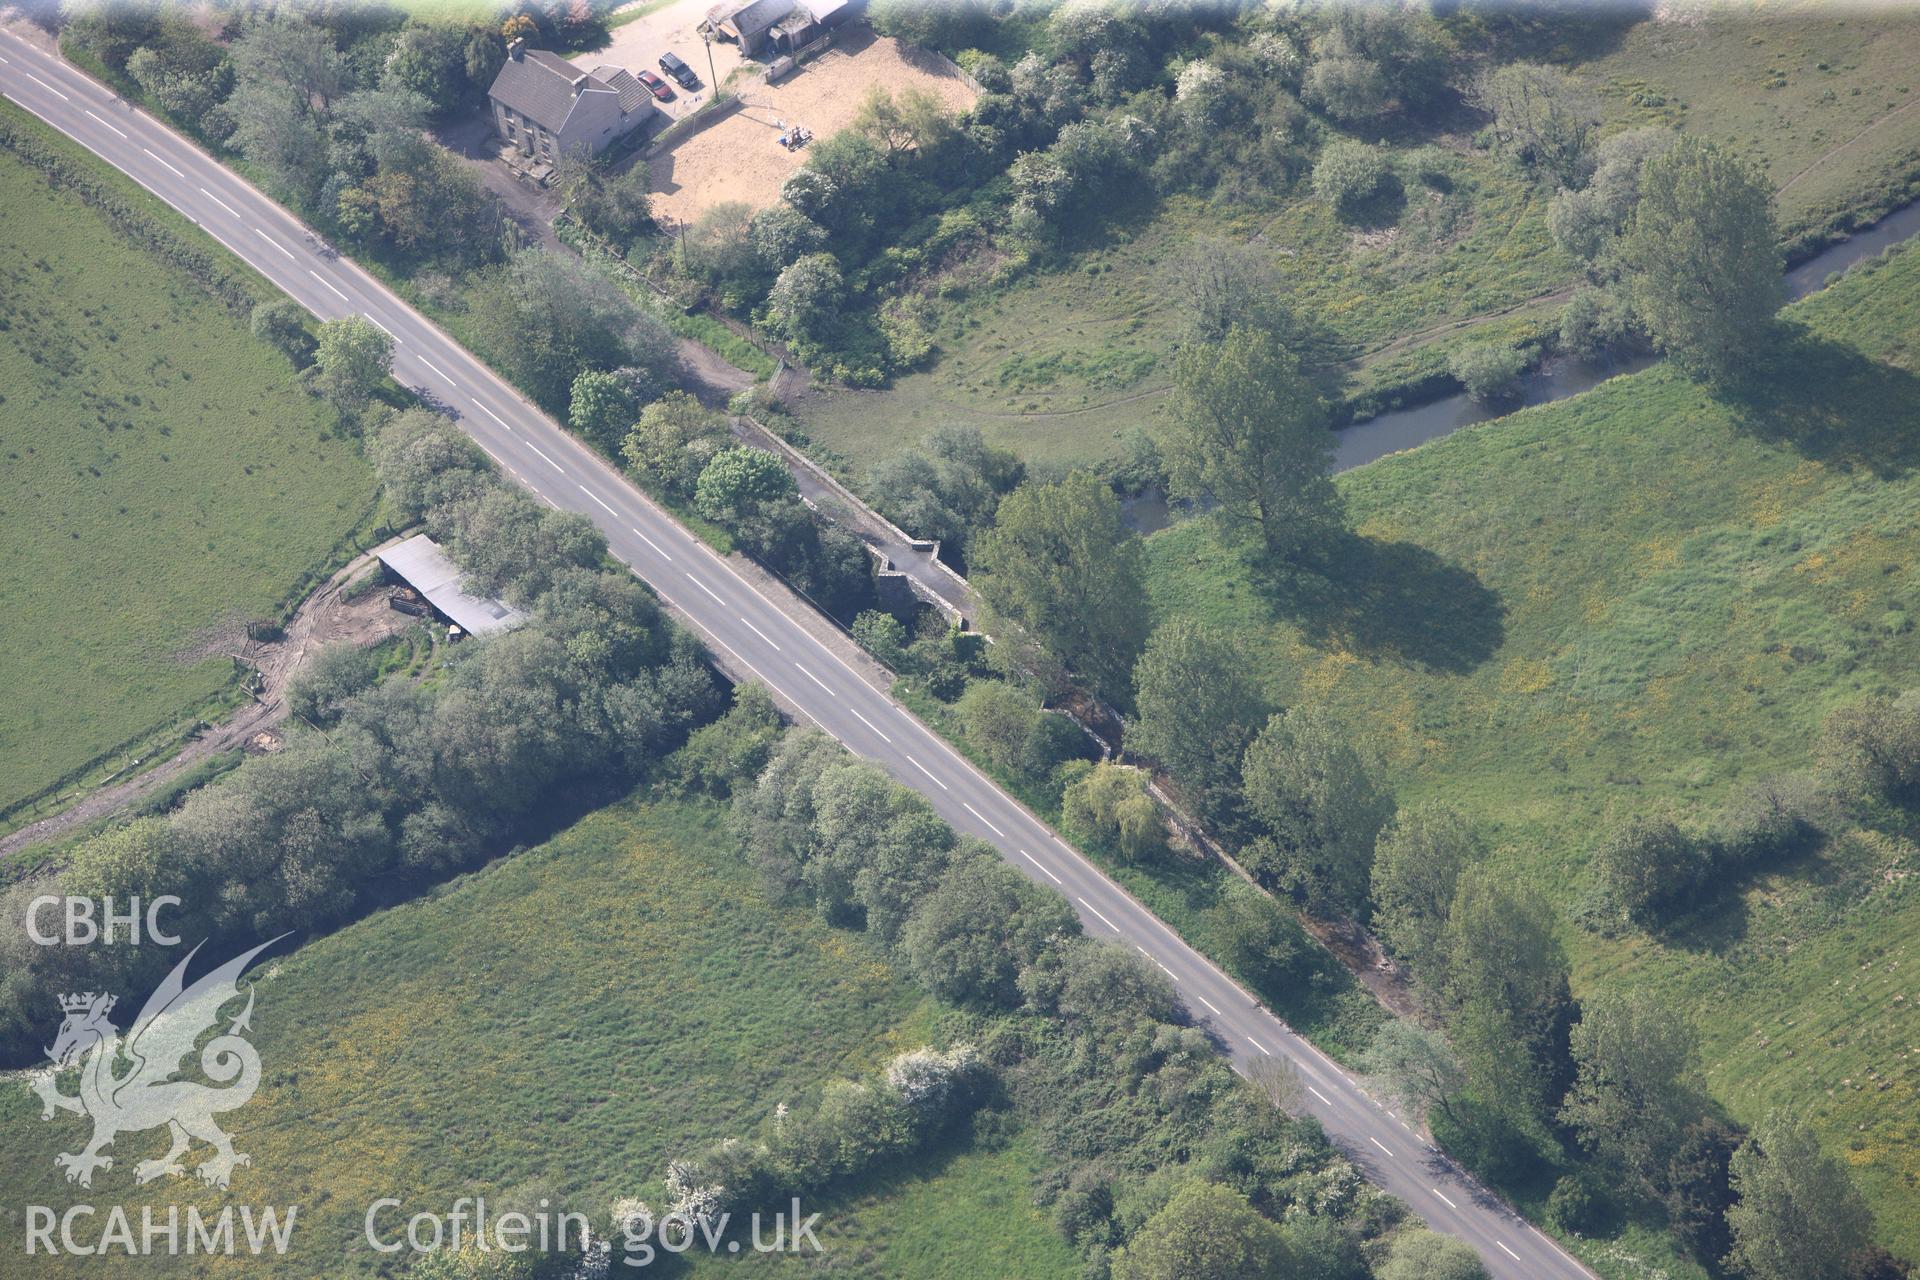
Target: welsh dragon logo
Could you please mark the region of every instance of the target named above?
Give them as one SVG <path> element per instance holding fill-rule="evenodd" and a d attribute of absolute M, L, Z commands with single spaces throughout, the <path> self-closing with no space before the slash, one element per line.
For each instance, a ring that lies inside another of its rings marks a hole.
<path fill-rule="evenodd" d="M 114 1159 L 101 1153 L 121 1134 L 166 1126 L 171 1134 L 171 1147 L 160 1159 L 142 1160 L 135 1168 L 136 1184 L 187 1172 L 180 1159 L 196 1139 L 213 1147 L 213 1154 L 194 1169 L 206 1185 L 227 1189 L 235 1167 L 251 1164 L 213 1117 L 239 1108 L 253 1097 L 260 1079 L 259 1055 L 242 1033 L 250 1030 L 254 984 L 246 986 L 246 1008 L 200 1050 L 200 1068 L 219 1088 L 175 1077 L 203 1034 L 219 1025 L 221 1008 L 242 994 L 236 982 L 249 963 L 278 938 L 238 956 L 187 987 L 183 979 L 197 945 L 155 990 L 129 1028 L 124 1042 L 109 1017 L 117 998 L 92 992 L 60 998 L 65 1018 L 48 1056 L 54 1066 L 37 1076 L 32 1086 L 44 1104 L 42 1119 L 53 1119 L 56 1109 L 92 1118 L 93 1136 L 80 1152 L 55 1156 L 68 1181 L 90 1188 L 95 1169 L 111 1169 Z M 55 1074 L 80 1064 L 79 1096 L 60 1094 Z"/>

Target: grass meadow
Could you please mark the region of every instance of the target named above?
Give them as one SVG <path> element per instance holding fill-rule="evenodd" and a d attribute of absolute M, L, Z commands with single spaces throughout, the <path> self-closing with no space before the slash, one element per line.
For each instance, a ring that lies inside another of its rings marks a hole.
<path fill-rule="evenodd" d="M 381 1265 L 360 1234 L 367 1204 L 385 1195 L 443 1214 L 462 1195 L 545 1194 L 600 1221 L 612 1199 L 633 1194 L 661 1207 L 660 1177 L 673 1154 L 751 1130 L 779 1101 L 796 1101 L 829 1078 L 865 1073 L 898 1051 L 928 1043 L 937 1009 L 857 938 L 763 896 L 712 801 L 633 800 L 593 814 L 546 844 L 463 877 L 425 898 L 385 910 L 263 967 L 253 1024 L 265 1071 L 257 1098 L 231 1117 L 238 1148 L 254 1159 L 233 1181 L 238 1202 L 301 1205 L 297 1249 L 275 1273 L 326 1277 L 378 1273 Z M 1078 1264 L 1030 1199 L 1035 1156 L 1018 1135 L 993 1151 L 958 1142 L 815 1203 L 835 1273 L 923 1278 L 958 1274 L 1071 1275 Z M 88 1195 L 66 1185 L 51 1158 L 81 1138 L 82 1121 L 40 1123 L 38 1101 L 12 1079 L 0 1085 L 0 1131 L 10 1156 L 0 1174 L 0 1205 L 65 1205 Z M 126 1137 L 113 1170 L 98 1175 L 92 1198 L 129 1206 L 191 1202 L 214 1212 L 224 1197 L 180 1181 L 134 1189 L 130 1170 L 158 1134 Z M 139 1275 L 243 1275 L 258 1264 L 243 1257 L 222 1268 L 199 1259 L 139 1268 Z M 45 1275 L 101 1269 L 92 1261 L 45 1264 Z M 820 1258 L 780 1268 L 814 1275 Z"/>
<path fill-rule="evenodd" d="M 959 291 L 936 305 L 934 362 L 883 391 L 826 391 L 795 406 L 808 435 L 827 457 L 858 460 L 859 472 L 942 423 L 973 422 L 993 441 L 1041 464 L 1088 465 L 1113 455 L 1129 429 L 1152 426 L 1163 411 L 1173 338 L 1185 308 L 1173 266 L 1183 251 L 1207 237 L 1268 245 L 1297 313 L 1314 325 L 1319 358 L 1345 363 L 1354 397 L 1388 396 L 1443 371 L 1469 320 L 1473 340 L 1535 341 L 1558 326 L 1558 291 L 1575 281 L 1575 265 L 1553 247 L 1544 219 L 1550 191 L 1529 186 L 1460 133 L 1394 151 L 1405 199 L 1379 226 L 1358 229 L 1337 222 L 1302 181 L 1292 194 L 1261 200 L 1177 196 L 1141 204 L 1057 267 Z M 1569 66 L 1599 94 L 1606 131 L 1660 123 L 1726 143 L 1761 167 L 1779 188 L 1782 229 L 1796 243 L 1911 197 L 1920 172 L 1920 36 L 1920 15 L 1782 7 L 1764 12 L 1673 5 L 1673 16 L 1645 21 L 1591 47 L 1545 47 L 1527 55 Z"/>
<path fill-rule="evenodd" d="M 1806 331 L 1786 347 L 1768 383 L 1745 404 L 1722 404 L 1664 367 L 1613 381 L 1569 402 L 1531 409 L 1340 476 L 1357 535 L 1333 553 L 1327 578 L 1256 585 L 1205 519 L 1179 524 L 1148 539 L 1155 615 L 1196 614 L 1230 630 L 1279 701 L 1327 704 L 1383 755 L 1401 803 L 1443 797 L 1488 826 L 1500 862 L 1550 895 L 1562 912 L 1579 991 L 1638 984 L 1666 992 L 1700 1028 L 1713 1095 L 1743 1122 L 1785 1103 L 1805 1108 L 1873 1201 L 1888 1245 L 1920 1255 L 1920 994 L 1911 953 L 1920 935 L 1920 847 L 1901 836 L 1855 832 L 1805 860 L 1729 884 L 1666 937 L 1605 937 L 1573 926 L 1589 887 L 1587 861 L 1598 834 L 1627 815 L 1669 808 L 1698 819 L 1753 779 L 1806 765 L 1822 717 L 1868 692 L 1920 685 L 1920 636 L 1912 623 L 1920 541 L 1920 252 L 1910 248 L 1857 272 L 1787 314 Z"/>
<path fill-rule="evenodd" d="M 0 600 L 0 641 L 8 677 L 0 691 L 0 815 L 66 778 L 83 784 L 176 733 L 234 688 L 237 667 L 213 640 L 249 619 L 276 616 L 291 591 L 373 513 L 374 482 L 353 441 L 334 435 L 332 413 L 301 389 L 291 367 L 178 270 L 119 236 L 103 217 L 10 155 L 0 156 L 0 382 Z M 164 214 L 185 235 L 198 235 L 186 221 Z"/>

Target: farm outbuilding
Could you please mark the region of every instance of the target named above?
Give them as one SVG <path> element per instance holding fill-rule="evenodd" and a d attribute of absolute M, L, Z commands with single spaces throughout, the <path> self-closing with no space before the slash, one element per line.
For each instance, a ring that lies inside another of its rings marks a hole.
<path fill-rule="evenodd" d="M 376 553 L 386 571 L 413 588 L 444 618 L 471 635 L 483 635 L 516 627 L 526 619 L 521 611 L 501 601 L 471 595 L 461 587 L 462 572 L 430 537 L 422 533 Z"/>

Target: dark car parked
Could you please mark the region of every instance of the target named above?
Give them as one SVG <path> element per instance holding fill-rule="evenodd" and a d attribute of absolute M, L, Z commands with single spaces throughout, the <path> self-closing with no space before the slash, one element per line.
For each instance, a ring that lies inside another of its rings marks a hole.
<path fill-rule="evenodd" d="M 684 89 L 692 90 L 699 87 L 698 79 L 690 67 L 675 54 L 668 52 L 660 57 L 658 64 L 662 70 L 680 84 Z"/>

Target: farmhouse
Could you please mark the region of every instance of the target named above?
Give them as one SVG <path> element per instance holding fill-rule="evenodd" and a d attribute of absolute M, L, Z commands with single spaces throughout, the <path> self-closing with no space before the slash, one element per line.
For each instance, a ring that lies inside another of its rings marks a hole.
<path fill-rule="evenodd" d="M 744 54 L 753 55 L 765 50 L 778 52 L 776 27 L 794 15 L 798 7 L 794 0 L 748 0 L 744 3 L 730 0 L 709 11 L 708 20 L 715 30 L 738 40 Z"/>
<path fill-rule="evenodd" d="M 388 573 L 417 590 L 440 615 L 472 636 L 513 628 L 525 620 L 524 613 L 500 601 L 476 597 L 461 589 L 461 572 L 430 537 L 422 533 L 376 553 Z"/>
<path fill-rule="evenodd" d="M 650 93 L 626 69 L 600 66 L 589 73 L 550 52 L 526 49 L 518 38 L 509 45 L 508 56 L 488 93 L 496 132 L 526 155 L 548 164 L 575 150 L 595 155 L 633 129 L 647 123 L 657 113 Z"/>

